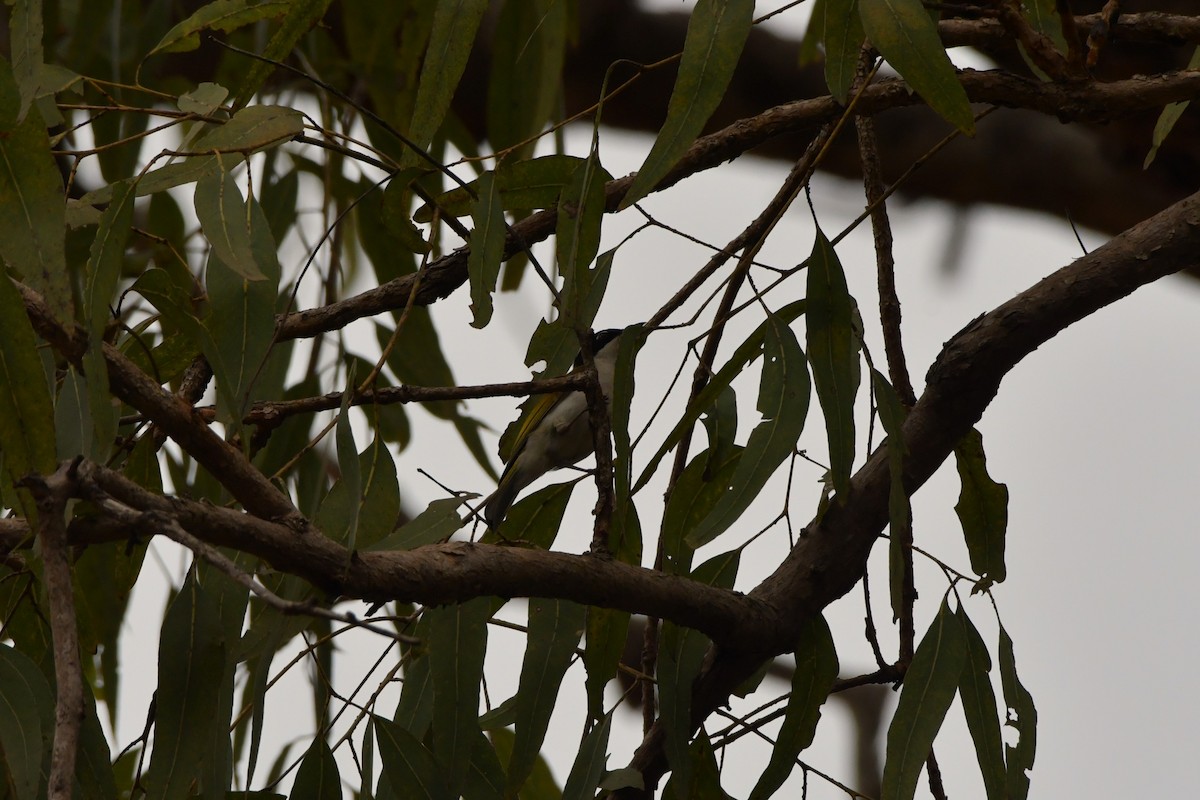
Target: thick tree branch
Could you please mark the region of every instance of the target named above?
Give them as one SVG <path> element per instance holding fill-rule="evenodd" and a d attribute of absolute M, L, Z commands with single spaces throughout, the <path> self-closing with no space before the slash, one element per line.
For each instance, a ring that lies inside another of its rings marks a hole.
<path fill-rule="evenodd" d="M 947 343 L 928 373 L 926 389 L 906 420 L 903 431 L 908 453 L 904 471 L 905 485 L 910 494 L 918 490 L 948 457 L 957 441 L 977 422 L 996 393 L 1003 377 L 1020 361 L 1070 325 L 1159 278 L 1200 265 L 1200 196 L 1198 192 L 1119 236 L 967 325 Z M 783 652 L 795 641 L 800 625 L 850 590 L 862 576 L 871 548 L 887 524 L 889 485 L 888 448 L 885 442 L 853 476 L 845 503 L 832 502 L 824 516 L 812 523 L 780 567 L 749 594 L 783 613 L 777 617 L 787 623 L 760 652 L 749 652 L 718 648 L 694 688 L 693 723 L 698 726 L 718 705 L 727 702 L 729 693 L 767 658 Z M 632 765 L 644 773 L 647 786 L 654 786 L 667 768 L 662 747 L 662 731 L 656 725 L 635 756 Z"/>

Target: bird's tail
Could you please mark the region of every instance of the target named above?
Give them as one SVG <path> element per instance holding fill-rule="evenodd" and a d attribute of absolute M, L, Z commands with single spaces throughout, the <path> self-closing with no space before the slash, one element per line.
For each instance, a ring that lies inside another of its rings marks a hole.
<path fill-rule="evenodd" d="M 505 517 L 510 506 L 515 499 L 521 487 L 513 477 L 513 470 L 506 470 L 500 481 L 496 490 L 487 500 L 484 505 L 483 516 L 489 530 L 496 531 Z"/>

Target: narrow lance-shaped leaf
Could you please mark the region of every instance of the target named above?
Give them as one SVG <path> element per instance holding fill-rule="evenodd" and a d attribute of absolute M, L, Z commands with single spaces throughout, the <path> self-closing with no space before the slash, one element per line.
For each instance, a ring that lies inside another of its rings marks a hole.
<path fill-rule="evenodd" d="M 282 17 L 292 4 L 292 0 L 263 0 L 252 5 L 245 0 L 216 0 L 205 5 L 183 21 L 171 28 L 147 54 L 146 58 L 160 53 L 185 52 L 197 49 L 200 44 L 200 32 L 216 30 L 228 33 L 261 20 Z"/>
<path fill-rule="evenodd" d="M 434 695 L 432 720 L 434 753 L 439 763 L 444 767 L 451 792 L 457 796 L 466 776 L 479 726 L 478 721 L 479 698 L 487 636 L 486 623 L 492 612 L 493 598 L 479 597 L 465 603 L 426 611 L 429 622 L 429 655 Z"/>
<path fill-rule="evenodd" d="M 783 724 L 768 763 L 750 796 L 750 800 L 766 800 L 783 784 L 794 768 L 798 754 L 812 743 L 821 714 L 820 710 L 837 678 L 839 665 L 831 633 L 823 617 L 818 613 L 803 625 L 795 650 L 796 665 Z"/>
<path fill-rule="evenodd" d="M 17 0 L 9 3 L 13 8 L 9 26 L 9 41 L 14 77 L 19 88 L 21 100 L 18 119 L 24 119 L 41 86 L 41 73 L 44 58 L 43 39 L 43 13 L 41 0 Z"/>
<path fill-rule="evenodd" d="M 328 745 L 322 737 L 317 736 L 313 740 L 298 769 L 289 800 L 342 800 L 341 780 L 336 760 Z"/>
<path fill-rule="evenodd" d="M 216 255 L 225 264 L 248 280 L 257 281 L 267 278 L 256 263 L 251 243 L 250 220 L 247 207 L 233 174 L 234 169 L 239 161 L 228 157 L 218 157 L 219 171 L 212 175 L 203 177 L 197 182 L 194 197 L 196 215 Z"/>
<path fill-rule="evenodd" d="M 604 774 L 607 762 L 606 754 L 612 720 L 612 713 L 604 715 L 599 723 L 592 728 L 581 745 L 566 781 L 563 793 L 563 800 L 593 800 L 600 781 Z"/>
<path fill-rule="evenodd" d="M 0 274 L 0 319 L 5 320 L 0 326 L 0 452 L 3 456 L 6 483 L 10 485 L 33 471 L 48 474 L 54 469 L 56 450 L 53 406 L 32 328 L 17 289 L 5 274 Z M 25 513 L 30 520 L 36 518 L 30 498 Z"/>
<path fill-rule="evenodd" d="M 965 717 L 974 745 L 988 800 L 1004 800 L 1007 796 L 1006 779 L 1000 723 L 998 718 L 995 695 L 990 677 L 991 661 L 984 641 L 962 607 L 957 612 L 965 634 L 967 658 L 960 680 L 959 693 Z"/>
<path fill-rule="evenodd" d="M 487 111 L 487 139 L 497 152 L 516 147 L 506 158 L 522 159 L 534 149 L 534 141 L 515 147 L 542 132 L 559 95 L 569 25 L 567 4 L 556 0 L 527 0 L 523 2 L 505 3 L 501 9 L 492 41 L 492 61 L 489 76 Z"/>
<path fill-rule="evenodd" d="M 1144 161 L 1143 168 L 1148 169 L 1155 157 L 1160 147 L 1190 103 L 1190 100 L 1167 104 L 1163 109 L 1155 125 L 1152 136 L 1152 145 Z M 1194 49 L 1187 67 L 1190 71 L 1200 69 L 1200 45 Z"/>
<path fill-rule="evenodd" d="M 849 98 L 849 92 L 854 80 L 858 61 L 864 38 L 864 33 L 858 9 L 858 0 L 825 0 L 822 6 L 823 14 L 819 17 L 814 16 L 814 21 L 819 20 L 823 26 L 825 49 L 825 64 L 824 71 L 826 82 L 831 94 L 838 103 L 845 105 Z"/>
<path fill-rule="evenodd" d="M 65 254 L 65 200 L 62 177 L 51 155 L 47 132 L 39 114 L 27 114 L 21 123 L 16 122 L 20 112 L 20 98 L 9 64 L 0 58 L 0 210 L 0 258 L 20 273 L 27 284 L 41 293 L 60 322 L 67 323 L 73 319 L 73 305 Z"/>
<path fill-rule="evenodd" d="M 911 509 L 909 499 L 903 483 L 903 466 L 907 451 L 902 428 L 904 419 L 907 413 L 894 389 L 881 373 L 872 369 L 872 381 L 881 422 L 888 437 L 889 470 L 890 476 L 889 505 L 890 544 L 889 555 L 890 594 L 894 620 L 900 619 L 903 612 L 906 562 L 905 553 L 906 542 L 911 532 Z"/>
<path fill-rule="evenodd" d="M 4 757 L 5 785 L 18 798 L 36 798 L 41 784 L 43 756 L 48 754 L 54 728 L 54 698 L 51 690 L 36 663 L 25 654 L 7 645 L 0 644 L 0 752 Z"/>
<path fill-rule="evenodd" d="M 603 174 L 594 151 L 590 157 L 582 162 L 561 194 L 556 229 L 556 249 L 559 268 L 563 275 L 561 302 L 562 324 L 578 330 L 588 326 L 581 324 L 595 277 L 595 271 L 591 267 L 598 253 L 605 205 Z"/>
<path fill-rule="evenodd" d="M 918 646 L 906 674 L 898 705 L 888 731 L 882 789 L 882 800 L 909 800 L 914 796 L 920 774 L 957 690 L 967 654 L 965 637 L 961 623 L 945 599 L 936 617 Z"/>
<path fill-rule="evenodd" d="M 728 487 L 707 518 L 687 538 L 687 543 L 694 548 L 700 547 L 725 531 L 751 504 L 779 466 L 792 454 L 805 422 L 809 404 L 810 384 L 806 360 L 795 335 L 785 323 L 769 314 L 764 345 L 764 364 L 760 384 L 757 407 L 764 419 L 752 432 Z"/>
<path fill-rule="evenodd" d="M 553 154 L 522 161 L 501 163 L 492 173 L 500 195 L 501 206 L 506 210 L 547 208 L 557 203 L 563 190 L 584 160 L 576 156 Z M 448 215 L 459 217 L 470 214 L 475 204 L 475 197 L 480 194 L 479 179 L 467 183 L 467 187 L 457 187 L 434 198 L 434 204 L 444 217 Z M 432 221 L 433 205 L 421 205 L 412 216 L 416 222 L 425 223 Z M 612 179 L 611 174 L 600 168 L 606 182 Z"/>
<path fill-rule="evenodd" d="M 275 31 L 263 51 L 264 60 L 253 60 L 235 95 L 237 108 L 246 106 L 268 77 L 277 68 L 269 61 L 282 61 L 286 59 L 304 35 L 321 21 L 332 0 L 290 0 L 281 24 Z"/>
<path fill-rule="evenodd" d="M 350 400 L 354 394 L 355 380 L 355 370 L 352 362 L 348 372 L 346 389 L 343 393 L 343 399 L 336 424 L 335 436 L 342 483 L 350 501 L 349 518 L 347 525 L 346 547 L 351 554 L 356 549 L 358 526 L 362 498 L 361 487 L 361 468 L 350 420 Z"/>
<path fill-rule="evenodd" d="M 973 428 L 955 447 L 956 462 L 961 482 L 960 496 L 955 508 L 964 532 L 972 568 L 981 578 L 975 590 L 985 589 L 993 583 L 1002 582 L 1006 576 L 1004 556 L 1007 521 L 1008 493 L 1006 485 L 995 482 L 987 472 L 982 436 Z"/>
<path fill-rule="evenodd" d="M 431 32 L 420 75 L 412 120 L 409 129 L 409 137 L 417 147 L 426 148 L 442 124 L 466 65 L 479 25 L 488 6 L 488 0 L 436 0 Z M 411 150 L 406 150 L 400 164 L 401 169 L 421 162 L 420 156 Z"/>
<path fill-rule="evenodd" d="M 1001 625 L 999 640 L 999 663 L 1004 701 L 1009 710 L 1006 724 L 1015 728 L 1018 734 L 1018 744 L 1006 746 L 1006 767 L 1009 796 L 1014 800 L 1024 800 L 1028 795 L 1030 780 L 1028 772 L 1033 768 L 1036 752 L 1036 733 L 1037 713 L 1032 696 L 1018 678 L 1012 640 Z"/>
<path fill-rule="evenodd" d="M 660 648 L 660 657 L 657 676 L 660 696 L 661 720 L 666 732 L 665 750 L 680 794 L 687 797 L 691 785 L 694 765 L 689 755 L 688 743 L 691 732 L 691 708 L 692 686 L 701 669 L 704 656 L 708 649 L 710 639 L 697 631 L 667 622 L 663 625 Z M 698 567 L 691 575 L 692 579 L 705 584 L 722 588 L 732 588 L 740 562 L 740 549 L 716 556 Z"/>
<path fill-rule="evenodd" d="M 808 356 L 812 367 L 813 381 L 825 420 L 830 454 L 830 469 L 833 487 L 840 500 L 844 501 L 852 470 L 855 446 L 854 402 L 859 380 L 858 356 L 853 325 L 854 304 L 849 293 L 843 268 L 831 244 L 818 227 L 813 251 L 809 260 L 807 284 L 807 332 Z"/>
<path fill-rule="evenodd" d="M 974 134 L 974 120 L 966 93 L 959 82 L 954 68 L 938 35 L 936 26 L 920 0 L 859 0 L 859 12 L 866 36 L 887 61 L 928 104 L 937 113 L 968 135 Z"/>
<path fill-rule="evenodd" d="M 540 751 L 551 716 L 556 706 L 561 682 L 571 662 L 584 627 L 586 607 L 569 601 L 531 598 L 528 603 L 529 624 L 526 650 L 520 674 L 516 706 L 515 740 L 508 768 L 508 788 L 514 794 L 528 777 Z"/>
<path fill-rule="evenodd" d="M 480 177 L 478 185 L 479 196 L 472 213 L 474 227 L 471 233 L 468 263 L 473 318 L 472 327 L 484 328 L 492 317 L 492 297 L 499 274 L 502 261 L 506 234 L 504 214 L 500 204 L 498 187 L 493 173 L 489 172 Z"/>
<path fill-rule="evenodd" d="M 447 787 L 445 780 L 445 771 L 432 754 L 416 737 L 403 727 L 380 717 L 373 718 L 384 775 L 380 784 L 386 779 L 395 789 L 404 791 L 404 796 L 421 800 L 451 800 L 458 795 Z"/>
<path fill-rule="evenodd" d="M 650 152 L 621 203 L 621 208 L 627 208 L 650 193 L 691 145 L 723 98 L 748 36 L 754 11 L 754 0 L 699 0 L 692 12 L 676 81 L 668 106 L 666 119 Z"/>

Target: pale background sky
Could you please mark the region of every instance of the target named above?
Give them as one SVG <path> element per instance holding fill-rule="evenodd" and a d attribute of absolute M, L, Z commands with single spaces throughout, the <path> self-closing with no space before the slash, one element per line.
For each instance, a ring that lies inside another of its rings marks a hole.
<path fill-rule="evenodd" d="M 1070 328 L 1018 365 L 981 421 L 990 473 L 1009 487 L 1008 580 L 993 590 L 1001 616 L 1014 642 L 1019 673 L 1039 708 L 1038 747 L 1031 797 L 1147 796 L 1193 787 L 1194 732 L 1200 703 L 1190 685 L 1200 589 L 1194 577 L 1200 551 L 1194 532 L 1195 460 L 1200 434 L 1195 418 L 1196 369 L 1185 344 L 1200 335 L 1200 281 L 1170 277 Z M 939 347 L 966 323 L 1079 256 L 1079 246 L 1066 220 L 983 207 L 970 210 L 958 274 L 947 277 L 939 267 L 954 222 L 950 208 L 940 202 L 890 203 L 906 348 L 916 391 Z M 783 179 L 787 165 L 745 157 L 646 200 L 644 207 L 661 221 L 716 244 L 724 244 L 755 216 Z M 527 292 L 499 298 L 493 324 L 481 333 L 470 328 L 466 288 L 436 306 L 433 313 L 459 384 L 525 379 L 524 346 L 546 301 L 530 280 Z M 596 327 L 620 326 L 647 318 L 708 256 L 701 248 L 660 231 L 649 231 L 621 249 Z M 416 437 L 397 461 L 405 507 L 416 511 L 442 492 L 415 472 L 422 466 L 455 487 L 487 494 L 493 486 L 447 426 L 411 409 Z M 970 567 L 954 510 L 959 485 L 952 460 L 913 498 L 916 543 L 965 572 Z M 154 664 L 158 622 L 169 580 L 178 583 L 187 559 L 170 547 L 156 544 L 166 569 L 147 563 L 127 625 L 145 634 L 125 638 L 124 664 Z M 639 361 L 633 429 L 643 425 L 679 363 L 682 342 L 703 328 L 653 336 Z M 269 695 L 263 776 L 274 744 L 309 735 L 307 670 L 301 668 Z M 950 797 L 983 796 L 974 753 L 956 700 L 936 747 Z M 872 352 L 881 360 L 870 232 L 865 226 L 837 248 L 862 311 Z M 582 667 L 568 672 L 546 751 L 558 782 L 565 780 L 582 724 Z M 827 611 L 845 677 L 874 669 L 862 631 L 862 593 L 858 587 Z M 841 780 L 853 781 L 848 754 L 851 731 L 841 703 L 830 703 L 805 762 Z M 831 237 L 862 209 L 861 186 L 818 175 L 812 189 L 823 230 Z M 804 259 L 814 242 L 808 210 L 797 204 L 774 234 L 759 260 L 786 268 Z M 721 786 L 737 798 L 747 795 L 770 751 L 747 736 L 730 750 Z M 140 733 L 154 680 L 132 668 L 126 671 L 117 740 L 122 746 Z M 764 526 L 780 507 L 783 481 L 775 481 L 755 508 L 696 559 L 731 549 Z M 775 566 L 787 548 L 787 531 L 775 528 L 755 542 L 744 557 L 738 588 L 749 589 Z M 342 688 L 355 685 L 385 645 L 368 635 L 341 640 L 337 670 Z M 602 162 L 616 176 L 635 170 L 650 147 L 650 137 L 604 132 Z M 591 486 L 579 486 L 556 548 L 580 553 L 589 539 Z M 515 686 L 523 638 L 493 628 L 489 658 L 512 663 L 510 682 L 488 677 L 493 703 L 507 698 Z M 918 636 L 928 625 L 946 587 L 941 571 L 918 556 Z M 813 516 L 821 470 L 800 464 L 794 480 L 792 506 L 797 529 Z M 895 634 L 886 623 L 886 545 L 873 555 L 871 574 L 885 656 L 895 656 Z M 641 736 L 639 716 L 622 714 L 610 740 L 610 768 L 622 767 Z M 500 431 L 515 413 L 512 399 L 472 401 L 468 410 Z M 638 494 L 638 509 L 649 540 L 661 513 L 661 481 Z M 966 606 L 996 658 L 995 618 L 986 599 L 970 598 Z M 820 461 L 825 433 L 814 401 L 800 445 Z M 742 441 L 756 421 L 753 377 L 739 384 Z M 641 219 L 629 212 L 605 221 L 605 248 L 614 244 Z M 751 311 L 725 340 L 718 364 L 760 319 Z M 775 308 L 803 294 L 802 276 L 770 295 Z M 844 793 L 813 776 L 809 798 L 844 797 Z M 668 427 L 658 423 L 638 453 L 648 459 Z M 365 356 L 373 351 L 369 323 L 357 323 L 369 335 L 350 338 Z M 571 130 L 572 152 L 584 151 L 588 129 Z M 503 615 L 523 623 L 524 605 L 513 601 Z M 799 769 L 779 796 L 799 796 Z M 865 448 L 865 405 L 860 416 L 859 465 Z M 379 709 L 392 709 L 396 692 L 389 690 Z M 1105 239 L 1083 231 L 1089 249 Z M 713 716 L 709 731 L 726 726 Z M 928 796 L 924 776 L 917 796 Z"/>

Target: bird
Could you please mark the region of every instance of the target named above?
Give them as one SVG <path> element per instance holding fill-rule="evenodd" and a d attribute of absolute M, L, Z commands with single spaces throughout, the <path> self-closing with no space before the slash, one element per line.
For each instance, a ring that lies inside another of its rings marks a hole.
<path fill-rule="evenodd" d="M 551 471 L 572 465 L 594 452 L 594 441 L 590 425 L 586 395 L 579 390 L 540 395 L 529 417 L 518 432 L 510 455 L 495 492 L 485 501 L 483 515 L 489 529 L 496 530 L 519 493 L 538 478 Z M 611 416 L 614 374 L 622 329 L 606 329 L 593 334 L 592 342 L 595 366 L 601 390 L 605 396 Z M 575 359 L 575 369 L 582 367 L 582 356 Z"/>

